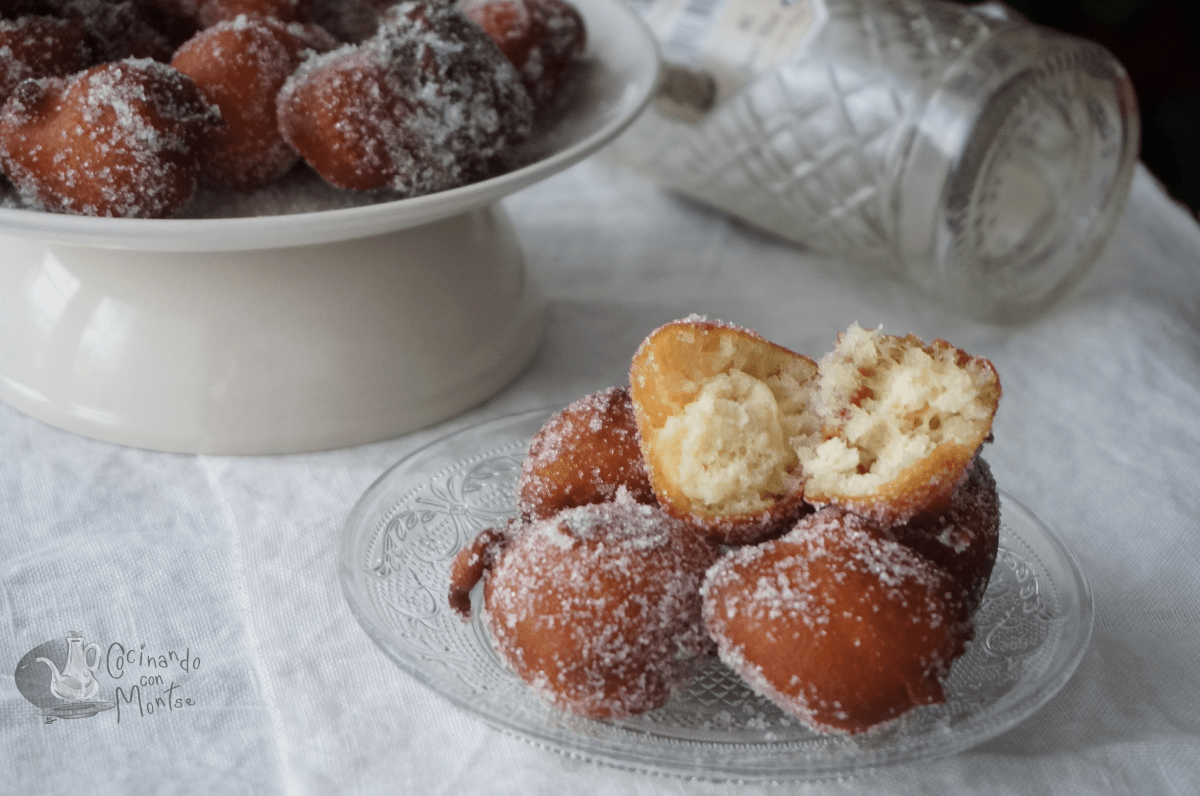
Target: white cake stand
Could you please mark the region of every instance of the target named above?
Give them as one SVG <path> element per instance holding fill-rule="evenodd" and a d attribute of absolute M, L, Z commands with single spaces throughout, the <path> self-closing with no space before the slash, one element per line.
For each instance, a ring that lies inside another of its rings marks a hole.
<path fill-rule="evenodd" d="M 0 399 L 49 424 L 94 438 L 149 449 L 193 453 L 260 454 L 308 451 L 382 440 L 454 415 L 494 394 L 523 368 L 536 350 L 542 325 L 542 299 L 527 278 L 519 245 L 498 200 L 566 168 L 606 144 L 633 120 L 651 96 L 657 72 L 656 45 L 639 20 L 616 0 L 573 0 L 587 22 L 589 44 L 577 81 L 561 112 L 534 138 L 532 164 L 480 183 L 415 199 L 279 215 L 158 220 L 88 218 L 0 208 Z"/>

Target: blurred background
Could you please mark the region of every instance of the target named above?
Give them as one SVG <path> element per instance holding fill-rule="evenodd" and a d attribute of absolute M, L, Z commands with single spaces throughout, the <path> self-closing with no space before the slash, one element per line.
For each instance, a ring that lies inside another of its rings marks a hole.
<path fill-rule="evenodd" d="M 1115 55 L 1127 69 L 1136 88 L 1142 121 L 1141 159 L 1175 198 L 1189 206 L 1194 213 L 1200 213 L 1200 0 L 1005 0 L 1008 4 L 1034 22 L 1097 41 Z"/>

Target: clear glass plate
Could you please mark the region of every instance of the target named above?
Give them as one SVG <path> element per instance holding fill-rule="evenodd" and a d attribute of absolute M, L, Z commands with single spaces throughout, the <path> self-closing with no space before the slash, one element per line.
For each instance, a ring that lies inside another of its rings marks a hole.
<path fill-rule="evenodd" d="M 1093 607 L 1089 587 L 1075 557 L 1051 529 L 1013 498 L 1002 492 L 1002 525 L 998 561 L 977 618 L 976 637 L 945 683 L 947 703 L 915 710 L 882 729 L 849 738 L 815 734 L 745 687 L 737 676 L 713 658 L 664 708 L 624 721 L 597 721 L 571 716 L 547 704 L 505 667 L 493 650 L 481 621 L 462 622 L 447 604 L 449 567 L 456 553 L 481 529 L 501 523 L 514 513 L 513 490 L 529 440 L 553 411 L 541 408 L 459 431 L 411 454 L 384 473 L 364 494 L 347 519 L 340 554 L 340 576 L 350 608 L 371 637 L 397 665 L 455 704 L 497 728 L 558 751 L 640 771 L 723 780 L 787 780 L 835 777 L 860 769 L 954 754 L 1010 729 L 1037 710 L 1067 682 L 1082 657 L 1092 629 Z"/>

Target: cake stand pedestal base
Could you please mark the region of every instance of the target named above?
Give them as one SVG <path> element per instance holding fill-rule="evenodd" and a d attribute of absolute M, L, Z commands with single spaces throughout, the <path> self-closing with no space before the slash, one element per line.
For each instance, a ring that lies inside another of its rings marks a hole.
<path fill-rule="evenodd" d="M 533 356 L 542 330 L 542 300 L 527 279 L 519 244 L 501 207 L 496 204 L 413 228 L 336 243 L 250 251 L 158 252 L 71 246 L 0 234 L 0 399 L 49 424 L 96 439 L 155 450 L 218 454 L 274 454 L 319 450 L 382 440 L 448 418 L 488 398 L 515 377 Z"/>

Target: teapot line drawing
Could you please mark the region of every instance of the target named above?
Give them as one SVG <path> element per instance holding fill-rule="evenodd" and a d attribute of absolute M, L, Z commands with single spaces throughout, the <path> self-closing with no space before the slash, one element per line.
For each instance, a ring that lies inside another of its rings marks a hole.
<path fill-rule="evenodd" d="M 44 657 L 37 657 L 36 661 L 46 664 L 51 671 L 50 693 L 58 699 L 69 702 L 89 701 L 99 691 L 99 683 L 93 674 L 100 666 L 102 653 L 100 646 L 96 641 L 85 646 L 82 631 L 69 631 L 67 636 L 68 650 L 67 658 L 61 673 L 53 661 Z M 94 659 L 89 663 L 88 652 L 95 650 Z"/>

